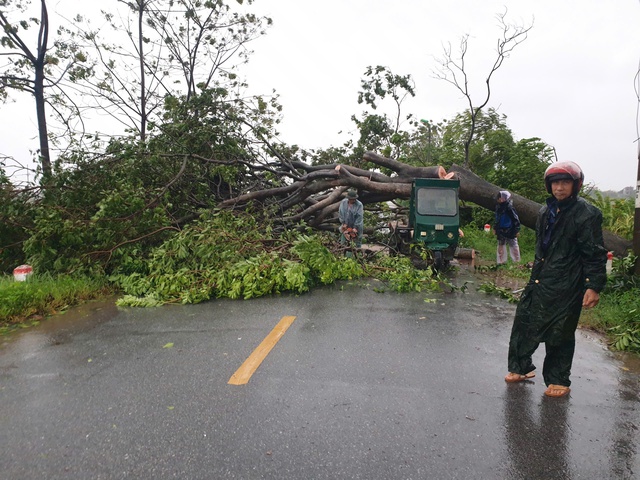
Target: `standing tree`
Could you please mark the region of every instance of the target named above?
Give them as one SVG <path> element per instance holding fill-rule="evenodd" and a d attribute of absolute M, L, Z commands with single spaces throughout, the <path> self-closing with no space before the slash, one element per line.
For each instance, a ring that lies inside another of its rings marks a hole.
<path fill-rule="evenodd" d="M 527 27 L 510 25 L 505 23 L 506 12 L 497 16 L 503 31 L 502 37 L 498 40 L 496 53 L 497 57 L 485 80 L 486 88 L 486 95 L 480 104 L 475 106 L 470 92 L 468 72 L 465 68 L 465 59 L 468 48 L 468 34 L 462 37 L 460 45 L 459 58 L 454 60 L 450 45 L 444 48 L 444 57 L 439 61 L 440 66 L 434 73 L 435 77 L 450 83 L 463 94 L 467 101 L 470 114 L 470 127 L 464 142 L 464 168 L 469 168 L 470 162 L 470 147 L 473 140 L 478 118 L 484 107 L 488 104 L 491 94 L 490 82 L 493 75 L 502 65 L 504 61 L 514 49 L 518 45 L 525 40 L 533 25 Z"/>
<path fill-rule="evenodd" d="M 530 138 L 516 141 L 507 123 L 507 115 L 500 115 L 492 107 L 485 112 L 479 112 L 477 116 L 474 139 L 468 150 L 469 169 L 486 181 L 518 193 L 527 198 L 541 203 L 547 196 L 542 184 L 530 182 L 531 178 L 542 178 L 545 170 L 553 160 L 554 153 L 551 147 L 538 138 Z M 470 113 L 467 111 L 455 116 L 444 128 L 442 149 L 439 163 L 447 169 L 463 158 L 463 148 L 471 127 Z"/>
<path fill-rule="evenodd" d="M 264 33 L 264 26 L 272 24 L 270 19 L 236 12 L 221 0 L 118 0 L 126 8 L 125 12 L 111 11 L 102 13 L 111 28 L 108 42 L 103 40 L 103 32 L 88 30 L 83 18 L 76 18 L 77 36 L 85 41 L 96 52 L 95 76 L 88 79 L 93 105 L 121 123 L 144 143 L 151 127 L 162 123 L 161 110 L 167 97 L 183 97 L 186 101 L 204 91 L 222 86 L 231 91 L 242 87 L 233 71 L 237 61 L 245 62 L 248 54 L 247 44 Z"/>
<path fill-rule="evenodd" d="M 372 110 L 377 110 L 381 102 L 388 98 L 393 101 L 392 119 L 385 114 L 372 114 L 365 112 L 360 120 L 354 115 L 352 119 L 358 127 L 360 134 L 355 154 L 359 160 L 363 153 L 368 150 L 380 151 L 385 155 L 397 159 L 400 153 L 401 147 L 407 136 L 400 130 L 403 120 L 411 121 L 412 114 L 407 115 L 406 119 L 402 119 L 402 104 L 408 96 L 415 96 L 415 85 L 411 75 L 396 75 L 388 67 L 380 66 L 373 67 L 369 66 L 365 72 L 365 76 L 361 81 L 361 89 L 358 93 L 358 103 L 368 105 Z"/>
<path fill-rule="evenodd" d="M 40 164 L 44 178 L 50 177 L 52 170 L 46 109 L 47 102 L 51 105 L 67 127 L 69 126 L 69 115 L 62 112 L 60 108 L 73 103 L 66 103 L 63 99 L 68 98 L 60 83 L 65 76 L 79 75 L 78 64 L 84 61 L 84 56 L 73 43 L 57 40 L 50 46 L 49 30 L 50 26 L 46 0 L 40 0 L 40 17 L 26 17 L 30 12 L 30 0 L 0 0 L 0 55 L 5 61 L 0 67 L 0 96 L 4 100 L 8 99 L 9 90 L 29 93 L 35 98 L 39 141 L 39 150 Z M 30 29 L 37 26 L 37 36 L 32 39 Z M 10 18 L 14 13 L 17 18 Z M 31 41 L 36 44 L 30 47 Z"/>
<path fill-rule="evenodd" d="M 2 27 L 2 36 L 0 40 L 0 46 L 6 51 L 1 54 L 9 61 L 4 66 L 0 79 L 2 87 L 2 94 L 6 99 L 7 93 L 6 89 L 13 89 L 30 93 L 35 97 L 39 135 L 41 168 L 45 176 L 50 176 L 52 172 L 45 109 L 45 97 L 44 88 L 49 36 L 49 25 L 48 14 L 45 0 L 41 0 L 41 8 L 40 19 L 34 18 L 27 20 L 21 19 L 12 22 L 7 16 L 5 8 L 11 6 L 11 0 L 1 0 L 0 4 L 3 8 L 0 12 L 0 27 Z M 36 24 L 39 28 L 35 52 L 31 49 L 23 38 L 27 30 Z M 15 1 L 15 7 L 24 12 L 27 5 Z"/>
<path fill-rule="evenodd" d="M 86 17 L 78 15 L 73 19 L 76 29 L 66 28 L 67 34 L 82 42 L 87 50 L 93 52 L 92 75 L 83 78 L 82 86 L 90 92 L 88 110 L 95 109 L 119 123 L 128 131 L 135 134 L 142 143 L 146 140 L 149 120 L 162 107 L 163 97 L 170 92 L 170 87 L 166 85 L 168 71 L 162 68 L 163 50 L 153 49 L 149 42 L 153 30 L 145 19 L 148 15 L 148 10 L 153 0 L 139 0 L 129 1 L 117 0 L 126 7 L 126 14 L 122 15 L 116 11 L 101 11 L 103 17 L 116 35 L 109 35 L 110 42 L 102 40 L 101 30 L 92 31 Z"/>
<path fill-rule="evenodd" d="M 188 100 L 198 92 L 215 87 L 220 78 L 236 79 L 234 71 L 238 63 L 246 63 L 251 52 L 247 47 L 249 43 L 265 33 L 265 28 L 271 25 L 272 19 L 265 17 L 258 17 L 253 14 L 233 11 L 229 5 L 220 0 L 157 0 L 149 2 L 148 12 L 150 19 L 149 25 L 155 31 L 160 42 L 159 46 L 167 50 L 169 67 L 181 77 L 180 91 Z M 248 0 L 246 4 L 251 5 L 254 0 Z"/>
<path fill-rule="evenodd" d="M 486 112 L 478 111 L 473 121 L 472 114 L 468 110 L 457 115 L 447 123 L 443 133 L 443 150 L 441 160 L 442 165 L 446 168 L 455 163 L 461 162 L 466 157 L 467 168 L 482 177 L 490 181 L 497 164 L 504 163 L 510 149 L 514 143 L 512 132 L 506 123 L 506 115 L 501 115 L 490 107 Z M 472 127 L 474 129 L 473 142 L 466 146 Z"/>

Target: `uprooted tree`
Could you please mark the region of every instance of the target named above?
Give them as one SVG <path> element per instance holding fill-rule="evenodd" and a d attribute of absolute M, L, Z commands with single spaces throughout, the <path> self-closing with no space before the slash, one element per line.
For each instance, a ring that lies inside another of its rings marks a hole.
<path fill-rule="evenodd" d="M 279 213 L 278 221 L 284 223 L 304 222 L 318 229 L 335 229 L 337 211 L 344 192 L 351 187 L 359 190 L 361 200 L 365 205 L 410 198 L 411 184 L 415 178 L 442 178 L 453 175 L 460 180 L 460 200 L 472 202 L 491 211 L 495 208 L 495 198 L 501 188 L 486 181 L 461 166 L 453 165 L 448 174 L 442 166 L 415 167 L 368 151 L 363 158 L 374 165 L 374 169 L 368 170 L 340 164 L 334 165 L 311 166 L 302 162 L 289 162 L 287 167 L 296 173 L 296 180 L 285 186 L 252 191 L 222 202 L 219 206 L 229 208 L 244 208 L 251 202 L 276 206 Z M 514 193 L 513 200 L 523 225 L 534 229 L 540 204 Z M 631 242 L 609 232 L 605 232 L 605 247 L 619 255 L 625 255 L 631 248 Z M 386 174 L 381 171 L 391 172 Z"/>

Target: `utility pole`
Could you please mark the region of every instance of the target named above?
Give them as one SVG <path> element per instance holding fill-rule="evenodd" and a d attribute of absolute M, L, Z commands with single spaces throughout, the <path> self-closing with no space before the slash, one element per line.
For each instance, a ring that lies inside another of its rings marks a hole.
<path fill-rule="evenodd" d="M 636 258 L 634 268 L 634 275 L 640 275 L 640 132 L 636 136 L 638 165 L 637 170 L 636 197 L 635 202 L 633 241 L 633 253 Z M 634 79 L 636 95 L 638 99 L 638 104 L 636 108 L 640 111 L 640 62 Z M 636 120 L 636 132 L 638 132 L 638 125 Z"/>
<path fill-rule="evenodd" d="M 633 251 L 636 258 L 634 272 L 636 275 L 640 275 L 640 144 L 638 150 L 638 166 L 637 177 L 636 192 L 635 207 L 634 222 L 633 245 Z"/>

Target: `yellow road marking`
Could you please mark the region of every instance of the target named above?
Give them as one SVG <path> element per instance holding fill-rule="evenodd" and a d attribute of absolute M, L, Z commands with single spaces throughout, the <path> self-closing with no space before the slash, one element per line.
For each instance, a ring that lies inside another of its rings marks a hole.
<path fill-rule="evenodd" d="M 230 378 L 227 384 L 236 385 L 243 385 L 247 383 L 253 374 L 296 318 L 295 316 L 284 316 L 267 336 Z"/>

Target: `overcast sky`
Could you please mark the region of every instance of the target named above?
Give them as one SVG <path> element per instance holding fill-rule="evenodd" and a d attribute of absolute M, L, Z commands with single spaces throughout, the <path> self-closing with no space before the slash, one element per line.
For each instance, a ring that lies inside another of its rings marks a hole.
<path fill-rule="evenodd" d="M 453 86 L 432 76 L 447 43 L 456 53 L 462 36 L 469 34 L 467 65 L 473 99 L 477 105 L 485 98 L 484 82 L 496 58 L 496 44 L 502 33 L 496 15 L 507 10 L 506 22 L 533 26 L 526 41 L 518 46 L 493 77 L 490 106 L 505 115 L 516 139 L 538 137 L 556 149 L 559 161 L 574 160 L 584 168 L 586 180 L 605 190 L 635 186 L 638 166 L 637 73 L 640 60 L 640 0 L 335 0 L 313 1 L 291 0 L 255 0 L 252 11 L 272 17 L 274 24 L 265 36 L 251 44 L 255 52 L 245 71 L 253 93 L 268 93 L 274 88 L 280 95 L 284 119 L 280 127 L 282 141 L 309 149 L 341 145 L 355 128 L 349 117 L 361 113 L 363 107 L 357 104 L 357 94 L 366 66 L 387 65 L 395 74 L 412 76 L 416 84 L 416 97 L 405 102 L 403 112 L 434 121 L 451 118 L 468 107 L 465 100 Z M 24 103 L 17 109 L 4 107 L 0 119 L 0 153 L 27 159 L 30 151 L 38 147 L 32 103 Z M 58 0 L 49 8 L 69 13 L 77 2 Z M 105 9 L 112 0 L 105 0 L 99 4 Z"/>
<path fill-rule="evenodd" d="M 255 52 L 250 63 L 249 83 L 263 91 L 274 87 L 280 94 L 284 108 L 283 139 L 308 149 L 341 144 L 345 137 L 337 134 L 355 128 L 349 116 L 362 112 L 356 97 L 366 66 L 384 65 L 399 75 L 411 74 L 416 83 L 416 97 L 407 102 L 405 113 L 436 121 L 451 118 L 467 107 L 466 101 L 453 86 L 432 76 L 446 44 L 450 43 L 455 53 L 463 34 L 469 34 L 467 61 L 473 96 L 476 104 L 485 98 L 484 82 L 496 57 L 496 43 L 502 33 L 495 15 L 507 11 L 506 22 L 533 26 L 526 41 L 518 46 L 493 77 L 490 106 L 507 116 L 507 122 L 517 139 L 537 137 L 556 148 L 558 159 L 575 161 L 583 167 L 587 181 L 596 183 L 601 189 L 619 189 L 637 184 L 637 97 L 634 85 L 640 59 L 640 2 L 636 0 L 481 0 L 326 0 L 321 2 L 293 0 L 256 0 L 256 9 L 273 17 L 274 25 L 268 34 L 253 45 Z"/>

